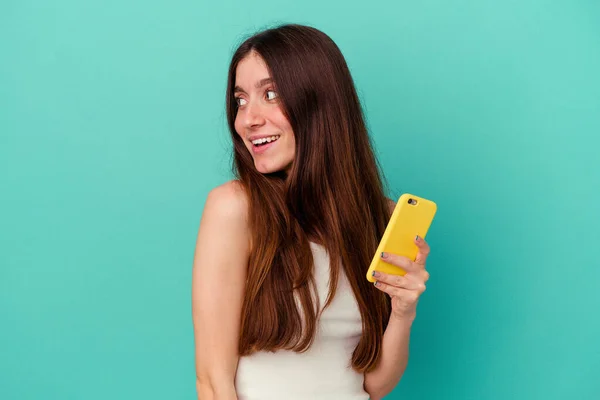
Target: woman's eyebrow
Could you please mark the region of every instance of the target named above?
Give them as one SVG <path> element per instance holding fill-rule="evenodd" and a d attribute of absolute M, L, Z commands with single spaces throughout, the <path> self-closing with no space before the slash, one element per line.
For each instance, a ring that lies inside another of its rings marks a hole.
<path fill-rule="evenodd" d="M 266 78 L 262 79 L 255 84 L 255 88 L 258 89 L 264 86 L 273 82 L 273 79 L 269 77 L 270 78 Z M 234 93 L 241 92 L 246 92 L 239 86 L 235 86 L 234 91 Z"/>

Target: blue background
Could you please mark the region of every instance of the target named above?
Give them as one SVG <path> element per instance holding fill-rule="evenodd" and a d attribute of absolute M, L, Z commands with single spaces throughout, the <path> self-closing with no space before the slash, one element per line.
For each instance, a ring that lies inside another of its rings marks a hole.
<path fill-rule="evenodd" d="M 411 343 L 411 357 L 407 373 L 389 399 L 600 399 L 600 317 L 599 273 L 600 171 L 600 3 L 596 1 L 322 1 L 89 1 L 57 0 L 52 2 L 4 0 L 0 6 L 0 399 L 195 399 L 190 293 L 191 267 L 196 233 L 205 198 L 210 189 L 230 178 L 230 141 L 225 125 L 224 96 L 227 65 L 235 46 L 256 30 L 286 22 L 310 24 L 328 33 L 341 48 L 354 75 L 381 162 L 395 198 L 408 191 L 435 200 L 440 208 L 428 236 L 433 252 L 427 265 L 432 277 L 420 303 Z"/>

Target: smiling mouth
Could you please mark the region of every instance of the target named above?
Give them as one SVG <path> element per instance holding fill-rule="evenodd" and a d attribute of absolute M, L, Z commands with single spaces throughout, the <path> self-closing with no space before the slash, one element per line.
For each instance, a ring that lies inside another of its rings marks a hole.
<path fill-rule="evenodd" d="M 261 147 L 274 142 L 278 140 L 280 137 L 280 135 L 273 135 L 273 136 L 265 138 L 258 139 L 251 142 L 252 143 L 254 147 Z"/>

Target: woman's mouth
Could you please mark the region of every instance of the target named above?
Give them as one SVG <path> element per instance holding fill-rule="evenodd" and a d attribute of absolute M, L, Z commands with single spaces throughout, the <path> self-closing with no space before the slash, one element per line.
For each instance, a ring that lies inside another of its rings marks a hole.
<path fill-rule="evenodd" d="M 259 154 L 265 151 L 274 145 L 274 144 L 280 137 L 280 135 L 273 135 L 273 136 L 257 139 L 252 141 L 252 150 L 255 154 Z"/>

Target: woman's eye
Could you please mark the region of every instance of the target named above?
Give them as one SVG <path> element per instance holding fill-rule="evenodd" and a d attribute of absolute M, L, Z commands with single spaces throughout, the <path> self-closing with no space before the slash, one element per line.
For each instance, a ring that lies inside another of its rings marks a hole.
<path fill-rule="evenodd" d="M 236 98 L 236 103 L 237 101 L 238 106 L 242 106 L 245 105 L 246 100 L 242 98 Z"/>
<path fill-rule="evenodd" d="M 270 100 L 272 100 L 276 98 L 277 97 L 277 93 L 276 92 L 272 90 L 268 90 L 267 93 L 267 98 Z"/>

